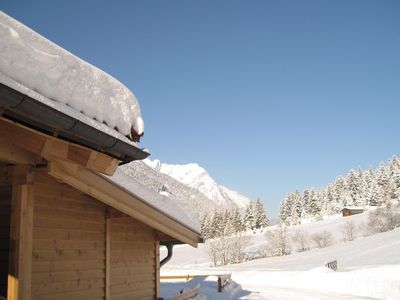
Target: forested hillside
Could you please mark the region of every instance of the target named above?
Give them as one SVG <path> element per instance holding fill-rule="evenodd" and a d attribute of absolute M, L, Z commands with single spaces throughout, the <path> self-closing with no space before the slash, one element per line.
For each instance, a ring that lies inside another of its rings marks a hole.
<path fill-rule="evenodd" d="M 288 194 L 281 203 L 280 214 L 281 221 L 288 225 L 300 224 L 301 219 L 312 219 L 317 220 L 322 218 L 322 216 L 335 214 L 340 212 L 343 207 L 350 206 L 379 206 L 387 201 L 400 198 L 400 161 L 398 157 L 394 156 L 386 163 L 381 163 L 377 169 L 357 170 L 350 170 L 345 177 L 339 176 L 333 182 L 318 190 L 308 188 L 303 191 L 295 191 Z"/>

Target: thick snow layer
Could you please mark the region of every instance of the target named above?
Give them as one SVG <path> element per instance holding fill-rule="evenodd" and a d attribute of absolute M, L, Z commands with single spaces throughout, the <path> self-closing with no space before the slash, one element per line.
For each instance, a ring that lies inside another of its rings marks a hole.
<path fill-rule="evenodd" d="M 160 211 L 191 229 L 196 232 L 200 232 L 199 224 L 194 220 L 188 217 L 177 205 L 176 201 L 174 201 L 172 197 L 166 197 L 159 194 L 153 191 L 141 184 L 133 178 L 125 173 L 120 169 L 118 168 L 113 176 L 101 175 L 111 181 L 117 185 L 121 187 L 139 199 Z"/>
<path fill-rule="evenodd" d="M 22 84 L 12 79 L 4 74 L 0 72 L 0 83 L 1 83 L 11 88 L 36 100 L 71 117 L 99 130 L 124 142 L 132 145 L 139 148 L 138 144 L 132 141 L 123 135 L 119 132 L 109 127 L 103 123 L 101 123 L 77 111 L 71 107 L 64 104 L 60 102 L 53 101 L 38 93 L 34 91 Z"/>
<path fill-rule="evenodd" d="M 110 75 L 84 61 L 45 38 L 2 12 L 0 12 L 0 72 L 8 77 L 51 100 L 64 104 L 100 123 L 106 123 L 111 129 L 116 129 L 125 136 L 130 136 L 132 127 L 139 136 L 143 133 L 144 127 L 139 104 L 132 92 Z"/>
<path fill-rule="evenodd" d="M 237 192 L 220 185 L 209 175 L 207 171 L 196 163 L 192 163 L 183 165 L 162 163 L 158 160 L 145 159 L 144 161 L 147 165 L 160 172 L 171 177 L 180 182 L 201 192 L 207 197 L 223 208 L 229 209 L 235 207 L 244 208 L 250 203 L 250 199 Z"/>

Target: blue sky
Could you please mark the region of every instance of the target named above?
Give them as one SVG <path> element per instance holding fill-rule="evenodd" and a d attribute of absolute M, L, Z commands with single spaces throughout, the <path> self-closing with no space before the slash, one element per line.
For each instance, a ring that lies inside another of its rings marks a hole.
<path fill-rule="evenodd" d="M 7 13 L 61 46 L 116 77 L 133 91 L 140 101 L 146 127 L 142 145 L 150 149 L 153 157 L 169 163 L 196 162 L 205 167 L 216 180 L 253 198 L 260 196 L 264 201 L 271 215 L 277 215 L 279 203 L 287 192 L 308 187 L 319 188 L 351 168 L 374 167 L 394 154 L 399 154 L 400 130 L 400 1 L 115 1 L 12 1 L 0 2 L 0 8 Z"/>

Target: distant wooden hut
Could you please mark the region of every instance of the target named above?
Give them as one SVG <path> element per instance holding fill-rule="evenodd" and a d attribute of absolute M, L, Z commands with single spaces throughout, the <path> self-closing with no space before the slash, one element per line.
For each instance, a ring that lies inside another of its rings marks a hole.
<path fill-rule="evenodd" d="M 342 209 L 342 213 L 343 217 L 349 216 L 362 213 L 364 212 L 364 208 L 360 207 L 346 207 Z"/>

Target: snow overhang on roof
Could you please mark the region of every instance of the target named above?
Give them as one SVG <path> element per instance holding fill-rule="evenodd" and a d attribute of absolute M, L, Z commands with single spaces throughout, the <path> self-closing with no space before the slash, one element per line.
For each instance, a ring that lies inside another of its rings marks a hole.
<path fill-rule="evenodd" d="M 132 92 L 114 78 L 102 71 L 77 57 L 43 37 L 0 11 L 0 104 L 4 116 L 29 125 L 47 133 L 56 134 L 60 137 L 92 148 L 104 152 L 125 162 L 146 158 L 150 153 L 139 148 L 133 140 L 139 140 L 143 133 L 144 127 L 139 104 Z"/>

